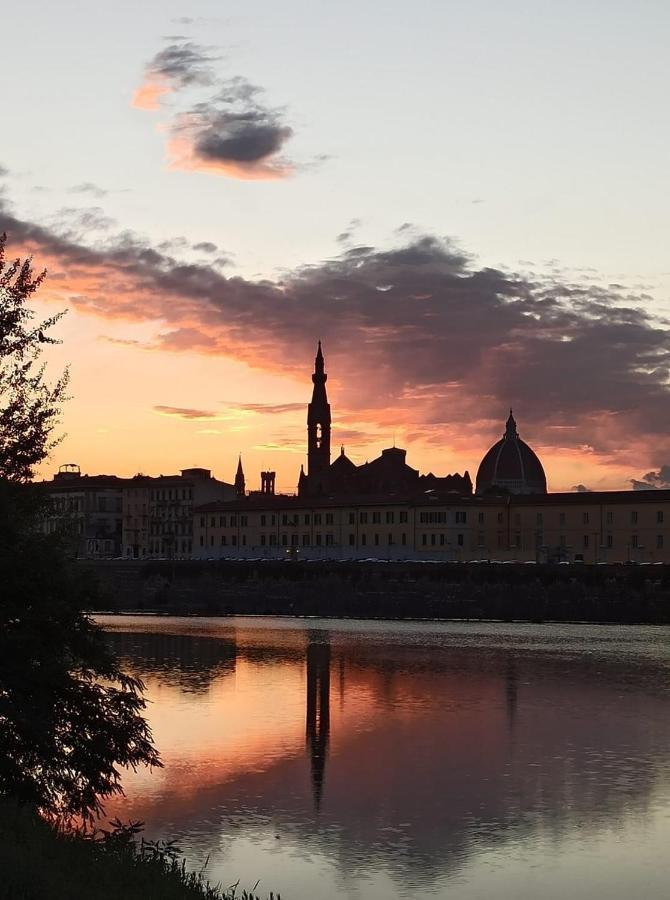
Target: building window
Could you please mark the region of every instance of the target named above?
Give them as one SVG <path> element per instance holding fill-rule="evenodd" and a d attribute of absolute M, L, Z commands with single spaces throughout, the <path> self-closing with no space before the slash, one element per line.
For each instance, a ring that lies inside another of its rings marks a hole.
<path fill-rule="evenodd" d="M 205 527 L 205 518 L 206 517 L 202 516 L 200 518 L 200 525 L 201 527 Z"/>
<path fill-rule="evenodd" d="M 270 534 L 269 537 L 269 542 L 270 546 L 275 546 L 276 544 L 276 535 L 274 534 Z"/>
<path fill-rule="evenodd" d="M 663 536 L 664 535 L 660 534 L 656 536 L 656 548 L 659 549 L 663 549 Z"/>
<path fill-rule="evenodd" d="M 219 521 L 219 527 L 225 527 L 225 516 L 220 516 Z"/>
<path fill-rule="evenodd" d="M 204 538 L 201 534 L 199 540 L 201 548 L 203 545 L 204 547 Z M 153 550 L 152 551 L 153 553 Z"/>
<path fill-rule="evenodd" d="M 241 518 L 241 526 L 245 528 L 248 524 L 248 518 L 246 515 L 242 515 Z"/>
<path fill-rule="evenodd" d="M 422 534 L 422 544 L 424 547 L 427 543 L 427 536 L 424 532 L 424 534 Z"/>
<path fill-rule="evenodd" d="M 455 520 L 456 524 L 465 524 L 467 521 L 467 513 L 464 511 L 456 511 L 455 516 Z"/>
<path fill-rule="evenodd" d="M 478 524 L 484 524 L 485 519 L 484 517 L 484 513 L 480 511 L 478 514 Z"/>
<path fill-rule="evenodd" d="M 222 534 L 221 537 L 221 545 L 224 546 L 226 545 L 226 536 Z"/>
<path fill-rule="evenodd" d="M 271 525 L 273 525 L 273 527 L 276 523 L 276 516 L 273 514 L 271 517 Z"/>
<path fill-rule="evenodd" d="M 354 526 L 355 522 L 355 513 L 353 512 L 349 512 L 349 524 Z"/>
<path fill-rule="evenodd" d="M 589 512 L 583 512 L 583 524 L 589 524 Z"/>
<path fill-rule="evenodd" d="M 639 535 L 635 534 L 631 536 L 631 546 L 633 549 L 637 549 L 639 545 L 639 541 L 638 536 Z"/>
<path fill-rule="evenodd" d="M 405 511 L 400 511 L 399 516 L 399 521 L 402 525 L 403 524 L 407 523 L 408 519 L 407 518 L 407 512 Z"/>
<path fill-rule="evenodd" d="M 325 521 L 326 525 L 332 525 L 333 523 L 333 514 L 331 513 L 326 513 L 325 517 Z"/>
<path fill-rule="evenodd" d="M 631 524 L 637 524 L 638 522 L 638 515 L 637 511 L 632 511 L 631 514 Z"/>
<path fill-rule="evenodd" d="M 503 522 L 503 514 L 502 512 L 498 512 L 497 515 L 497 522 L 500 524 L 504 523 Z"/>
<path fill-rule="evenodd" d="M 658 524 L 662 524 L 664 520 L 664 515 L 663 511 L 657 511 L 656 518 L 656 520 Z"/>
<path fill-rule="evenodd" d="M 318 532 L 315 537 L 315 542 L 317 546 L 321 546 L 322 542 L 322 535 Z"/>
<path fill-rule="evenodd" d="M 612 548 L 613 546 L 613 535 L 608 533 L 606 541 L 607 548 Z"/>
<path fill-rule="evenodd" d="M 317 525 L 321 525 L 322 521 L 322 517 L 320 513 L 315 513 L 314 516 L 314 524 Z"/>
<path fill-rule="evenodd" d="M 264 527 L 266 524 L 266 515 L 262 514 L 260 517 L 260 521 L 261 527 Z"/>
<path fill-rule="evenodd" d="M 589 547 L 589 535 L 587 534 L 583 536 L 583 546 L 585 549 Z"/>
<path fill-rule="evenodd" d="M 282 514 L 282 525 L 284 525 L 284 526 L 288 524 L 288 515 L 286 514 Z"/>
<path fill-rule="evenodd" d="M 462 547 L 464 544 L 464 535 L 460 532 L 457 536 L 457 542 L 458 546 Z"/>
<path fill-rule="evenodd" d="M 367 542 L 367 538 L 365 533 L 364 532 L 361 536 L 361 545 L 364 546 L 365 546 Z"/>
<path fill-rule="evenodd" d="M 350 546 L 354 546 L 355 544 L 355 535 L 350 533 L 349 536 L 349 544 Z"/>
<path fill-rule="evenodd" d="M 237 524 L 237 516 L 233 515 L 231 515 L 230 520 L 230 526 L 234 528 Z"/>
<path fill-rule="evenodd" d="M 543 513 L 539 511 L 536 515 L 536 525 L 539 526 L 543 526 Z"/>
<path fill-rule="evenodd" d="M 368 517 L 367 516 L 367 512 L 360 512 L 359 515 L 359 520 L 360 524 L 367 524 Z"/>
<path fill-rule="evenodd" d="M 304 517 L 304 524 L 306 525 L 310 525 L 310 514 L 305 514 Z"/>
<path fill-rule="evenodd" d="M 385 516 L 386 524 L 394 524 L 394 512 L 392 511 L 387 511 Z"/>
<path fill-rule="evenodd" d="M 445 542 L 445 537 L 444 533 L 440 533 L 440 545 L 443 546 L 444 546 Z"/>
<path fill-rule="evenodd" d="M 380 524 L 381 520 L 381 515 L 380 511 L 373 511 L 372 516 L 372 523 L 375 524 Z"/>
<path fill-rule="evenodd" d="M 478 535 L 478 546 L 480 547 L 484 547 L 485 543 L 485 537 L 484 532 L 479 532 Z"/>
<path fill-rule="evenodd" d="M 401 543 L 404 547 L 406 545 L 407 539 L 406 533 L 402 533 L 401 538 Z"/>
<path fill-rule="evenodd" d="M 231 538 L 231 542 L 232 546 L 236 546 L 237 544 L 237 538 L 234 534 Z"/>
<path fill-rule="evenodd" d="M 214 516 L 213 515 L 210 519 L 210 525 L 211 527 L 215 527 L 216 525 L 216 520 Z"/>
<path fill-rule="evenodd" d="M 309 535 L 307 534 L 303 534 L 302 539 L 302 545 L 304 546 L 308 546 L 309 544 Z"/>
<path fill-rule="evenodd" d="M 328 546 L 332 546 L 334 542 L 334 537 L 332 533 L 327 533 L 325 537 L 326 537 L 326 545 Z"/>
<path fill-rule="evenodd" d="M 393 545 L 393 537 L 392 533 L 389 533 L 388 536 L 388 544 L 389 546 Z"/>
<path fill-rule="evenodd" d="M 379 544 L 379 535 L 380 534 L 376 533 L 374 535 L 374 542 L 375 546 L 378 546 Z"/>
<path fill-rule="evenodd" d="M 284 534 L 281 535 L 281 542 L 282 546 L 288 546 L 288 535 L 284 533 Z"/>
<path fill-rule="evenodd" d="M 299 544 L 299 535 L 295 534 L 291 536 L 291 545 L 297 547 Z"/>
<path fill-rule="evenodd" d="M 243 536 L 242 534 L 241 542 L 243 546 L 246 546 L 247 540 L 245 533 Z"/>
<path fill-rule="evenodd" d="M 608 525 L 612 525 L 613 523 L 613 512 L 609 510 L 606 514 L 606 521 Z"/>
<path fill-rule="evenodd" d="M 260 542 L 261 546 L 265 546 L 266 544 L 266 536 L 265 534 L 261 534 L 260 537 Z"/>
<path fill-rule="evenodd" d="M 435 546 L 436 542 L 436 535 L 437 534 L 433 533 L 431 535 L 431 546 Z"/>

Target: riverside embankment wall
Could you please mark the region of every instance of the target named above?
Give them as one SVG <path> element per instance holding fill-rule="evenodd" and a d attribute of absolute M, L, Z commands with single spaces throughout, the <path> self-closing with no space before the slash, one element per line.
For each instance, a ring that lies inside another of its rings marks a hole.
<path fill-rule="evenodd" d="M 125 612 L 135 611 L 179 615 L 229 615 L 236 614 L 303 615 L 400 619 L 405 618 L 488 619 L 544 621 L 646 622 L 670 625 L 670 566 L 467 565 L 450 563 L 304 562 L 278 561 L 114 561 L 80 561 L 79 565 L 93 573 L 99 584 L 98 610 Z"/>

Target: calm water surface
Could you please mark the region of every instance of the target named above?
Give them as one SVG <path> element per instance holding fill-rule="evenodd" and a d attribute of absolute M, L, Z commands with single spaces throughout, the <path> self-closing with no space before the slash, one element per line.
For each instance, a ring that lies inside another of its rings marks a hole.
<path fill-rule="evenodd" d="M 126 668 L 145 679 L 149 701 L 148 716 L 165 764 L 163 771 L 131 773 L 125 778 L 126 799 L 107 806 L 109 814 L 146 821 L 148 837 L 175 838 L 192 868 L 206 865 L 211 880 L 281 892 L 283 900 L 431 898 L 585 898 L 617 900 L 669 897 L 670 882 L 670 629 L 636 627 L 362 623 L 326 620 L 117 618 L 99 617 Z"/>

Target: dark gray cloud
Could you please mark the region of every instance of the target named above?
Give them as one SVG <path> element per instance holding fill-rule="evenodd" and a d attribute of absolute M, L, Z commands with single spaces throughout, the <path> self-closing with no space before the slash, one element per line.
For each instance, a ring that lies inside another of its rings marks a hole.
<path fill-rule="evenodd" d="M 652 465 L 670 454 L 667 413 L 670 396 L 670 336 L 667 323 L 648 313 L 645 296 L 566 280 L 556 276 L 531 279 L 497 269 L 479 267 L 454 244 L 433 236 L 413 237 L 393 249 L 361 247 L 343 251 L 333 259 L 289 271 L 278 281 L 229 277 L 212 264 L 189 264 L 128 232 L 92 244 L 83 235 L 63 234 L 15 216 L 0 195 L 0 228 L 8 231 L 11 242 L 34 250 L 37 262 L 49 262 L 62 296 L 79 310 L 111 318 L 168 323 L 157 347 L 230 355 L 261 368 L 293 374 L 308 383 L 316 338 L 323 338 L 335 409 L 347 412 L 349 421 L 375 422 L 386 431 L 400 425 L 413 434 L 444 435 L 472 446 L 485 447 L 500 435 L 509 406 L 513 404 L 521 435 L 543 453 L 549 448 L 594 452 L 601 459 L 632 467 L 649 458 Z M 660 486 L 667 473 L 663 467 L 638 481 L 651 487 Z"/>
<path fill-rule="evenodd" d="M 270 177 L 274 172 L 275 178 L 287 173 L 292 166 L 278 157 L 285 144 L 293 134 L 293 129 L 283 121 L 283 111 L 266 106 L 261 100 L 262 90 L 242 77 L 236 77 L 224 82 L 215 96 L 210 100 L 196 104 L 179 119 L 175 127 L 175 135 L 187 139 L 189 146 L 188 167 L 218 169 L 229 174 L 246 172 L 249 177 Z"/>
<path fill-rule="evenodd" d="M 192 245 L 192 249 L 198 251 L 208 253 L 215 253 L 218 249 L 217 245 L 211 242 L 203 241 Z"/>
<path fill-rule="evenodd" d="M 171 43 L 156 54 L 146 67 L 147 77 L 162 77 L 171 83 L 174 90 L 195 85 L 211 85 L 215 79 L 212 63 L 216 62 L 220 57 L 212 54 L 211 49 L 191 41 L 181 41 L 175 43 Z"/>
<path fill-rule="evenodd" d="M 634 490 L 665 490 L 670 489 L 670 465 L 662 465 L 658 470 L 649 472 L 642 476 L 641 480 L 631 479 L 631 483 Z"/>

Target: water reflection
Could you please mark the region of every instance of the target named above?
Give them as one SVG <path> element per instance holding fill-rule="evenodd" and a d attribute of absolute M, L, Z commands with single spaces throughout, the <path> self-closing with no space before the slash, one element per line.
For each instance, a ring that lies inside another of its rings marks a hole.
<path fill-rule="evenodd" d="M 532 884 L 526 877 L 531 858 L 543 871 L 542 893 L 548 897 L 568 894 L 564 880 L 551 878 L 568 857 L 573 874 L 589 863 L 589 896 L 628 897 L 622 845 L 635 853 L 627 871 L 646 869 L 668 879 L 670 865 L 653 854 L 668 838 L 669 657 L 666 631 L 647 629 L 596 631 L 576 626 L 552 629 L 311 624 L 243 620 L 116 622 L 110 636 L 129 667 L 145 677 L 151 702 L 150 718 L 167 767 L 161 772 L 128 776 L 128 800 L 109 812 L 146 819 L 151 834 L 176 836 L 196 866 L 210 854 L 212 868 L 253 884 L 259 876 L 288 897 L 381 897 L 474 896 L 493 889 L 498 897 L 527 896 Z"/>

